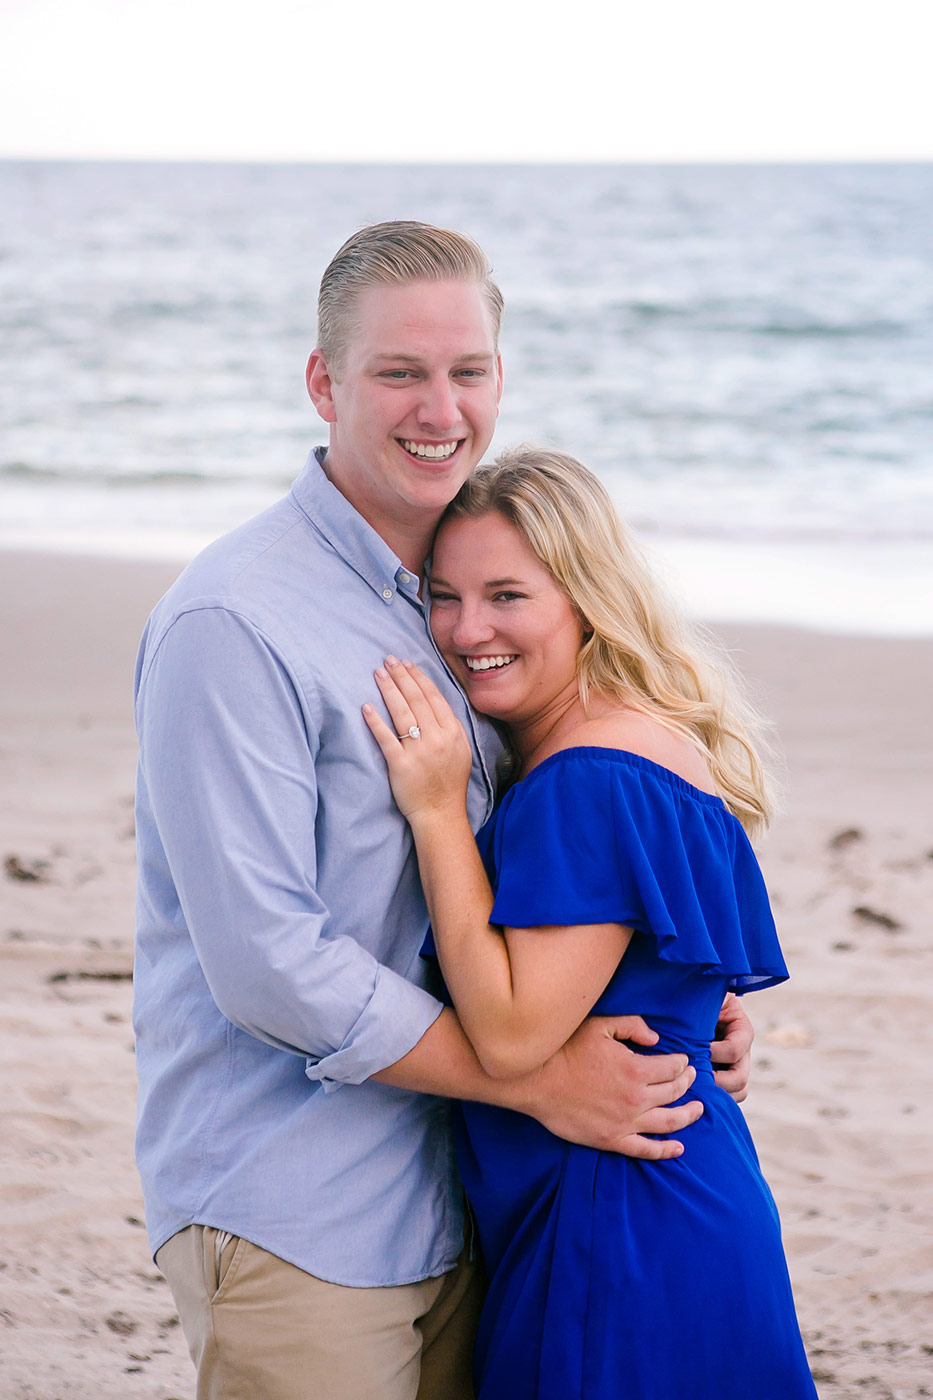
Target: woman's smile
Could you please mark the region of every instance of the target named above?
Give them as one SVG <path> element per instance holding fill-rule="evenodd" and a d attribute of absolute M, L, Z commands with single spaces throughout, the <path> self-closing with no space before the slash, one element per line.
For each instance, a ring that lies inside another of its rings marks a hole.
<path fill-rule="evenodd" d="M 495 669 L 501 669 L 511 664 L 518 658 L 515 654 L 508 656 L 465 656 L 463 659 L 469 671 L 473 673 Z"/>

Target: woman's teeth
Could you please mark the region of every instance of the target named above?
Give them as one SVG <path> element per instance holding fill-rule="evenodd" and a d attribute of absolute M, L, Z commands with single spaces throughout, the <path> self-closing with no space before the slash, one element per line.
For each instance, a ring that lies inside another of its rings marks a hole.
<path fill-rule="evenodd" d="M 457 449 L 460 444 L 459 440 L 449 443 L 418 443 L 413 441 L 403 440 L 402 445 L 410 454 L 427 459 L 443 460 L 451 456 Z"/>
<path fill-rule="evenodd" d="M 465 657 L 467 668 L 471 671 L 482 671 L 506 666 L 516 659 L 516 655 L 489 657 Z"/>

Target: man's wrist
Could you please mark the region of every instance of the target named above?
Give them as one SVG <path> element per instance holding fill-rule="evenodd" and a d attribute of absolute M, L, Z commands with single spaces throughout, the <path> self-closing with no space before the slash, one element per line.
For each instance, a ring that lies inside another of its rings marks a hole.
<path fill-rule="evenodd" d="M 540 1116 L 546 1105 L 548 1096 L 547 1085 L 551 1080 L 548 1068 L 552 1061 L 548 1061 L 545 1065 L 526 1073 L 510 1078 L 501 1078 L 494 1080 L 494 1101 L 497 1105 L 540 1120 Z"/>

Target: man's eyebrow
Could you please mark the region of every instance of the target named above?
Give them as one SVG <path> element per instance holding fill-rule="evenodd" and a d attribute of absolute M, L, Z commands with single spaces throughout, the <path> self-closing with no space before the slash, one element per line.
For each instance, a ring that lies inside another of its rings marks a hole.
<path fill-rule="evenodd" d="M 421 364 L 424 357 L 401 352 L 390 352 L 376 352 L 371 358 L 372 362 L 378 362 L 383 361 L 410 364 Z M 475 362 L 489 362 L 495 360 L 495 353 L 491 351 L 477 351 L 454 357 L 454 363 Z"/>

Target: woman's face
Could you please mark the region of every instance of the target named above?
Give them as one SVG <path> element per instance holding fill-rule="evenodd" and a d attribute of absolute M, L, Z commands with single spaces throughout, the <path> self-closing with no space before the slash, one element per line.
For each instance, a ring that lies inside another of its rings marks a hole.
<path fill-rule="evenodd" d="M 576 664 L 583 633 L 581 619 L 563 591 L 517 529 L 497 511 L 476 519 L 456 517 L 442 524 L 435 542 L 430 583 L 432 633 L 442 654 L 476 710 L 513 725 L 534 721 L 577 692 Z"/>

